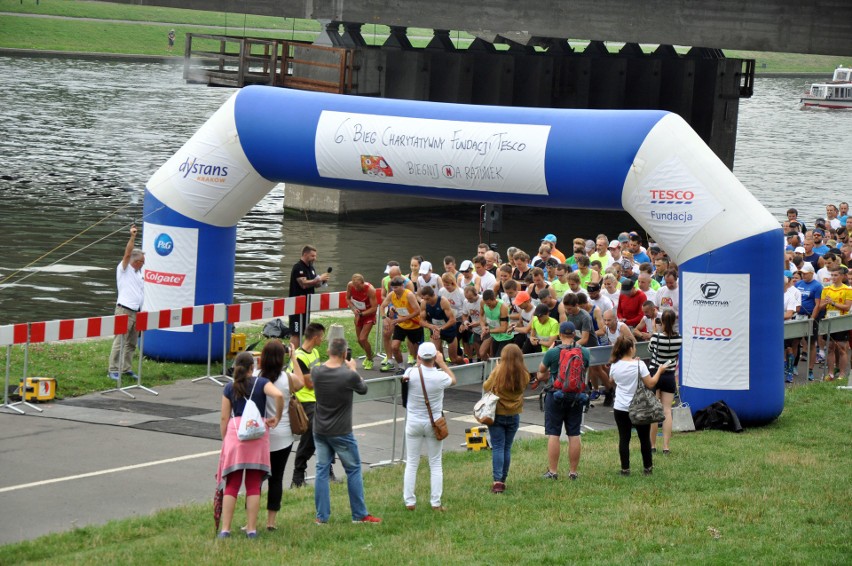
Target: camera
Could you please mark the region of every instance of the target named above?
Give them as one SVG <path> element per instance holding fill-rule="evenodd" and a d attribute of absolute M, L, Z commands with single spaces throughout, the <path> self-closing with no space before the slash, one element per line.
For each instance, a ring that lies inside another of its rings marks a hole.
<path fill-rule="evenodd" d="M 346 353 L 346 358 L 345 356 L 346 361 L 351 361 L 352 357 L 352 352 L 351 348 L 347 348 Z"/>

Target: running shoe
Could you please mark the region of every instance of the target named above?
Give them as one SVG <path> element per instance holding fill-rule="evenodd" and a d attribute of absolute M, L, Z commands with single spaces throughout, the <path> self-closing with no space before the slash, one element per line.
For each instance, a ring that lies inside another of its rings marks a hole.
<path fill-rule="evenodd" d="M 815 379 L 813 372 L 814 371 L 809 371 L 808 374 L 808 378 L 807 376 L 808 381 L 814 381 Z"/>
<path fill-rule="evenodd" d="M 595 390 L 591 392 L 589 396 L 590 400 L 595 400 L 599 398 L 601 394 L 599 390 Z"/>
<path fill-rule="evenodd" d="M 409 366 L 414 365 L 416 362 L 416 358 L 414 355 L 410 354 L 409 353 L 407 360 L 407 364 L 408 362 Z"/>
<path fill-rule="evenodd" d="M 549 480 L 558 480 L 558 473 L 554 473 L 549 470 L 544 474 L 542 475 L 542 479 Z"/>
<path fill-rule="evenodd" d="M 122 375 L 127 376 L 133 379 L 138 379 L 138 375 L 135 372 L 131 371 L 126 371 L 122 373 L 124 374 Z"/>
<path fill-rule="evenodd" d="M 387 362 L 388 361 L 381 363 L 380 370 L 382 372 L 391 372 L 396 370 L 396 365 L 395 363 Z"/>
<path fill-rule="evenodd" d="M 825 362 L 825 353 L 822 349 L 817 352 L 816 361 L 817 363 L 821 364 Z"/>
<path fill-rule="evenodd" d="M 374 362 L 372 360 L 366 359 L 363 362 L 362 366 L 364 370 L 372 370 L 374 366 Z"/>
<path fill-rule="evenodd" d="M 377 524 L 383 521 L 380 519 L 369 514 L 364 517 L 358 520 L 354 520 L 351 522 L 358 524 Z"/>
<path fill-rule="evenodd" d="M 576 472 L 570 472 L 569 475 L 569 479 L 573 481 L 576 481 L 578 478 L 578 473 Z"/>
<path fill-rule="evenodd" d="M 120 376 L 119 372 L 108 372 L 108 377 L 113 380 L 115 381 L 119 381 L 120 380 Z"/>

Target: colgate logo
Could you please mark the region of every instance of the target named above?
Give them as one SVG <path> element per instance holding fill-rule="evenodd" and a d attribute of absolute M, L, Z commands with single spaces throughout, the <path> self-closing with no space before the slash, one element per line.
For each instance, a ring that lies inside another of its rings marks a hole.
<path fill-rule="evenodd" d="M 694 192 L 690 190 L 655 189 L 654 189 L 650 189 L 651 204 L 691 204 L 695 198 Z"/>
<path fill-rule="evenodd" d="M 703 340 L 724 341 L 730 341 L 732 338 L 732 329 L 727 327 L 692 326 L 693 339 Z"/>
<path fill-rule="evenodd" d="M 182 285 L 186 275 L 184 274 L 178 274 L 161 272 L 149 270 L 146 270 L 144 278 L 146 282 L 157 285 L 176 286 L 178 287 Z"/>

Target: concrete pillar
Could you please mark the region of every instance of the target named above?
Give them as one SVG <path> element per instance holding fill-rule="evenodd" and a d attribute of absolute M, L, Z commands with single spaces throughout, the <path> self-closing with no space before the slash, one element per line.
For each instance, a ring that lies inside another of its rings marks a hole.
<path fill-rule="evenodd" d="M 626 58 L 627 64 L 625 87 L 625 103 L 624 108 L 631 109 L 652 109 L 659 108 L 660 94 L 662 75 L 662 64 L 660 60 L 648 56 L 644 54 L 638 44 L 631 43 L 625 45 L 619 54 Z"/>
<path fill-rule="evenodd" d="M 430 55 L 422 50 L 399 50 L 393 49 L 386 51 L 384 80 L 381 85 L 381 96 L 385 98 L 392 98 L 414 100 L 429 100 L 430 84 L 431 60 Z"/>
<path fill-rule="evenodd" d="M 403 199 L 395 199 L 384 193 L 375 193 L 348 191 L 313 187 L 290 183 L 286 185 L 284 204 L 284 208 L 291 211 L 308 211 L 314 213 L 329 214 L 337 216 L 351 214 L 367 215 L 373 213 L 381 212 L 387 216 L 392 216 L 395 209 L 406 208 L 443 208 L 457 206 L 459 202 L 423 198 L 407 197 Z"/>
<path fill-rule="evenodd" d="M 691 124 L 694 93 L 695 71 L 695 60 L 681 58 L 671 45 L 660 45 L 654 52 L 652 56 L 661 62 L 662 79 L 660 83 L 660 98 L 658 108 L 679 114 L 678 115 Z"/>
<path fill-rule="evenodd" d="M 478 38 L 471 45 L 466 53 L 472 72 L 471 95 L 470 102 L 474 104 L 511 106 L 512 102 L 514 83 L 515 58 L 505 53 L 497 51 L 493 44 Z"/>

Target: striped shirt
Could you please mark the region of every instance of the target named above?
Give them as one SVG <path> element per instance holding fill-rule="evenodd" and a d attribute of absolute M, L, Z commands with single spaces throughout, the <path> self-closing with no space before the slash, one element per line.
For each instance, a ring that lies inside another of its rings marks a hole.
<path fill-rule="evenodd" d="M 651 337 L 649 343 L 649 350 L 651 354 L 651 363 L 652 371 L 656 371 L 656 367 L 669 360 L 674 360 L 676 363 L 682 344 L 682 338 L 678 333 L 668 337 L 665 333 L 654 333 Z M 673 364 L 668 370 L 675 370 Z"/>

